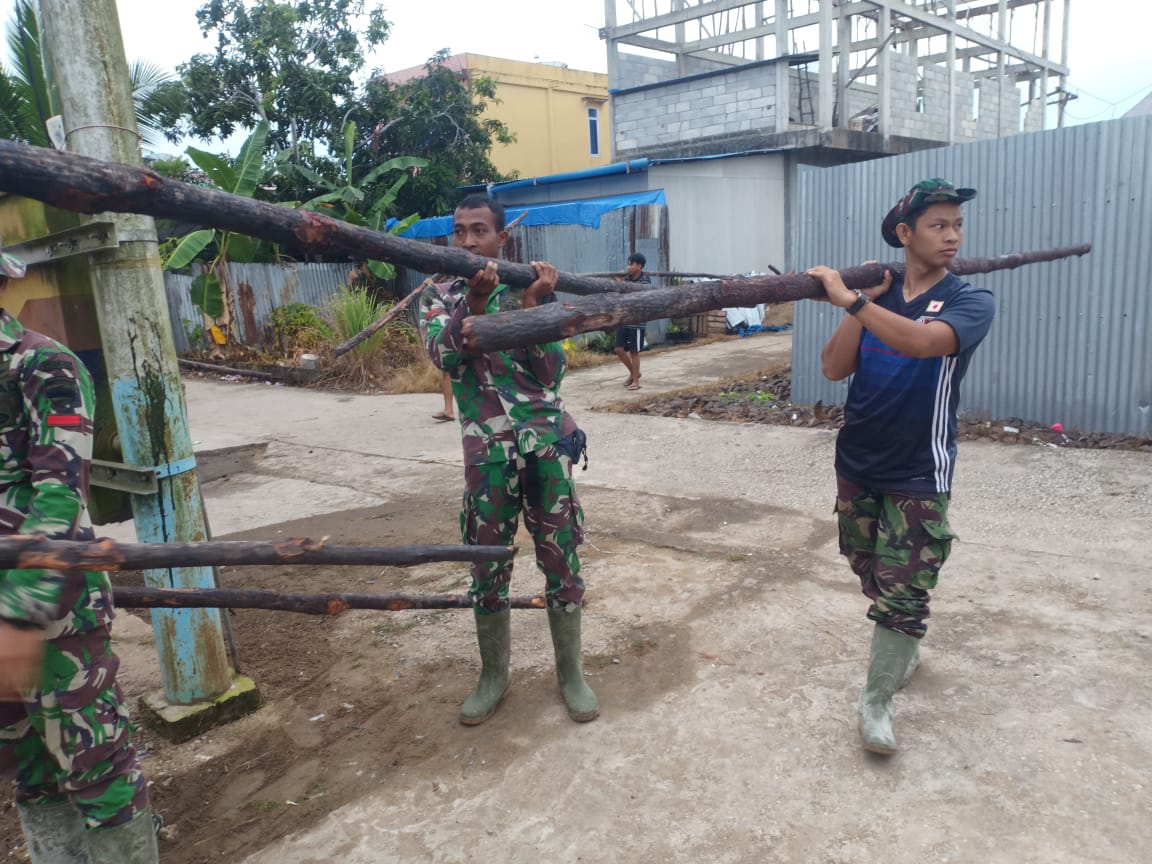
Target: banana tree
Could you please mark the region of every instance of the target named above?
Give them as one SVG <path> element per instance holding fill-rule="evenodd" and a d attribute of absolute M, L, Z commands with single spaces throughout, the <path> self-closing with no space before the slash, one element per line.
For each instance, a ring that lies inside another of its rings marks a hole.
<path fill-rule="evenodd" d="M 303 203 L 301 209 L 320 211 L 349 223 L 381 231 L 387 223 L 387 212 L 394 202 L 400 190 L 409 179 L 408 170 L 423 168 L 429 164 L 428 159 L 408 156 L 395 157 L 375 166 L 357 181 L 355 174 L 354 157 L 357 127 L 354 122 L 347 122 L 343 130 L 344 146 L 343 177 L 334 182 L 302 165 L 292 165 L 293 169 L 316 187 L 327 191 Z M 377 260 L 367 260 L 367 268 L 378 278 L 386 281 L 395 278 L 395 268 L 391 263 Z M 379 196 L 369 202 L 368 190 L 381 178 L 393 171 L 404 172 Z M 412 214 L 387 229 L 388 233 L 399 234 L 407 230 L 419 218 L 419 214 Z"/>
<path fill-rule="evenodd" d="M 228 261 L 249 262 L 255 260 L 260 242 L 245 235 L 213 229 L 201 229 L 190 233 L 182 238 L 164 263 L 166 270 L 179 270 L 189 265 L 212 243 L 216 244 L 215 254 L 208 265 L 192 281 L 192 302 L 219 328 L 228 308 Z M 263 159 L 268 137 L 268 123 L 261 122 L 242 146 L 235 160 L 190 147 L 186 151 L 187 155 L 209 178 L 215 186 L 223 191 L 249 198 L 253 197 L 263 171 Z"/>

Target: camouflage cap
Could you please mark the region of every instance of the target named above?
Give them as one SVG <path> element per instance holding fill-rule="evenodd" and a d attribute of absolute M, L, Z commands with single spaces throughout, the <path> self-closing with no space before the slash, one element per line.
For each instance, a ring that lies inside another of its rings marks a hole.
<path fill-rule="evenodd" d="M 933 178 L 919 181 L 888 213 L 883 220 L 881 228 L 883 238 L 888 245 L 898 248 L 903 246 L 896 233 L 896 226 L 935 203 L 950 203 L 961 204 L 974 198 L 977 193 L 975 189 L 967 188 L 957 188 L 947 181 L 940 178 Z"/>

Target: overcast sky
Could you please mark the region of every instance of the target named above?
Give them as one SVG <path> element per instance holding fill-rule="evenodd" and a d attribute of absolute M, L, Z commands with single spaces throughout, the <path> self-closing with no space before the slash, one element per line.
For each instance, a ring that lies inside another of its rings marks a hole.
<path fill-rule="evenodd" d="M 371 59 L 371 65 L 389 72 L 421 64 L 440 48 L 515 59 L 563 62 L 576 69 L 606 71 L 606 47 L 597 34 L 604 21 L 604 0 L 491 0 L 485 4 L 460 0 L 384 0 L 386 16 L 394 25 L 389 40 Z M 1152 90 L 1152 49 L 1148 46 L 1152 25 L 1152 3 L 1147 0 L 1072 0 L 1069 89 L 1080 96 L 1068 106 L 1066 120 L 1070 123 L 1104 120 L 1120 116 Z M 117 0 L 128 59 L 145 59 L 169 69 L 194 54 L 211 51 L 211 43 L 201 36 L 194 14 L 205 0 Z M 1060 34 L 1054 33 L 1051 42 L 1058 47 Z M 1053 5 L 1061 8 L 1063 0 L 1054 0 Z"/>

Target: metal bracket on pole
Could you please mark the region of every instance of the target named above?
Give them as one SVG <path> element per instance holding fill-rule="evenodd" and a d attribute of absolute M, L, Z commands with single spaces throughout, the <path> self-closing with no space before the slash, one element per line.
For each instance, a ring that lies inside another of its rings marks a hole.
<path fill-rule="evenodd" d="M 78 255 L 84 255 L 104 250 L 118 248 L 119 241 L 115 224 L 107 221 L 95 221 L 13 245 L 5 250 L 19 256 L 27 265 L 32 265 Z"/>
<path fill-rule="evenodd" d="M 153 495 L 159 491 L 159 480 L 192 470 L 196 464 L 194 456 L 156 467 L 137 466 L 102 460 L 91 460 L 90 484 L 138 495 Z"/>

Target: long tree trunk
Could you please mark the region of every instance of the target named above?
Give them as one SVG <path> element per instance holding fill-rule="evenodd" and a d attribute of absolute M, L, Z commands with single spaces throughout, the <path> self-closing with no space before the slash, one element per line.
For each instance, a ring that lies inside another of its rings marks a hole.
<path fill-rule="evenodd" d="M 826 297 L 820 280 L 805 274 L 724 279 L 620 296 L 583 297 L 569 302 L 548 304 L 529 309 L 466 318 L 462 328 L 468 352 L 479 354 L 563 339 L 580 333 L 601 330 L 663 318 L 681 317 L 710 310 Z M 993 258 L 963 259 L 954 261 L 950 269 L 958 275 L 984 273 L 1086 254 L 1091 250 L 1090 244 L 1075 247 L 1009 254 Z M 863 265 L 845 268 L 839 271 L 848 288 L 863 289 L 882 283 L 886 268 L 898 275 L 903 272 L 903 263 Z"/>
<path fill-rule="evenodd" d="M 127 212 L 179 219 L 295 246 L 312 252 L 348 254 L 390 261 L 422 271 L 471 276 L 490 260 L 466 252 L 408 240 L 339 221 L 317 213 L 289 209 L 163 178 L 150 170 L 0 140 L 0 189 L 80 213 Z M 562 304 L 545 304 L 532 309 L 471 318 L 465 323 L 469 350 L 478 353 L 551 341 L 579 333 L 728 307 L 772 303 L 824 296 L 819 280 L 803 275 L 737 278 L 648 291 L 645 284 L 592 279 L 561 272 L 556 290 L 577 295 L 597 295 Z M 954 262 L 952 270 L 959 274 L 982 273 L 1087 253 L 1091 246 L 1084 246 Z M 885 266 L 900 272 L 902 264 L 856 266 L 841 271 L 849 287 L 863 288 L 880 283 Z M 533 267 L 497 260 L 500 279 L 511 286 L 525 287 L 537 278 Z"/>
<path fill-rule="evenodd" d="M 303 564 L 407 566 L 437 561 L 473 562 L 509 561 L 514 557 L 517 547 L 452 545 L 368 546 L 328 545 L 305 538 L 293 538 L 280 541 L 223 541 L 128 544 L 105 538 L 89 541 L 50 540 L 38 535 L 13 535 L 0 539 L 0 570 L 11 569 L 95 570 L 164 569 L 180 567 Z"/>
<path fill-rule="evenodd" d="M 114 604 L 120 608 L 201 608 L 258 609 L 334 616 L 348 609 L 360 609 L 384 611 L 399 611 L 421 609 L 467 609 L 473 605 L 468 595 L 410 595 L 398 593 L 372 594 L 331 593 L 317 594 L 287 593 L 263 590 L 225 589 L 157 589 L 118 586 L 113 589 Z M 546 604 L 542 596 L 509 598 L 511 607 L 518 609 L 544 609 Z"/>
<path fill-rule="evenodd" d="M 414 241 L 343 222 L 315 212 L 292 209 L 168 179 L 150 170 L 7 141 L 0 141 L 0 190 L 36 200 L 70 211 L 92 214 L 102 212 L 136 213 L 218 228 L 320 254 L 342 254 L 388 261 L 427 273 L 441 273 L 469 277 L 485 267 L 489 259 L 460 250 Z M 581 295 L 633 292 L 649 286 L 561 273 L 557 291 Z M 496 259 L 500 281 L 514 287 L 526 287 L 538 278 L 533 267 Z"/>

